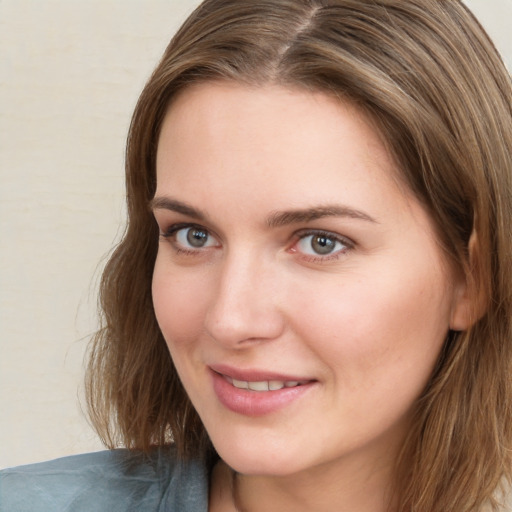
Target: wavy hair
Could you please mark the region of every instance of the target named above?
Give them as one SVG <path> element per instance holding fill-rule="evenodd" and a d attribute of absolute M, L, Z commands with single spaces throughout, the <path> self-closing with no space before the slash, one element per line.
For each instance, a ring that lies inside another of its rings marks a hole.
<path fill-rule="evenodd" d="M 394 490 L 399 512 L 466 512 L 480 510 L 485 502 L 497 508 L 496 492 L 512 475 L 512 87 L 510 77 L 490 39 L 462 2 L 455 0 L 207 0 L 198 7 L 173 38 L 139 98 L 129 131 L 126 156 L 128 222 L 124 237 L 109 259 L 102 277 L 100 297 L 103 324 L 92 341 L 87 377 L 88 404 L 91 419 L 104 442 L 110 447 L 122 445 L 147 451 L 153 445 L 175 444 L 182 457 L 202 455 L 212 449 L 206 433 L 181 384 L 156 321 L 151 297 L 151 283 L 159 233 L 147 205 L 156 191 L 155 162 L 159 131 L 166 112 L 175 95 L 189 85 L 214 80 L 229 80 L 253 86 L 271 84 L 324 92 L 354 104 L 369 116 L 396 159 L 403 180 L 430 214 L 447 257 L 467 278 L 486 307 L 479 313 L 475 304 L 474 325 L 465 332 L 450 332 L 427 388 L 416 403 L 414 419 L 397 463 Z"/>

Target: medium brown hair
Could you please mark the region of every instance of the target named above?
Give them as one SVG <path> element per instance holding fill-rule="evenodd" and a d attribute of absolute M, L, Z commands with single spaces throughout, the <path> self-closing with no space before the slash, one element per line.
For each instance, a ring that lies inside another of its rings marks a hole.
<path fill-rule="evenodd" d="M 89 407 L 92 420 L 107 445 L 147 450 L 153 445 L 175 444 L 182 456 L 199 455 L 211 448 L 208 437 L 181 384 L 156 321 L 151 298 L 151 282 L 158 242 L 158 230 L 148 207 L 156 188 L 155 161 L 160 126 L 171 101 L 186 86 L 212 80 L 229 80 L 253 86 L 271 84 L 324 92 L 354 104 L 370 116 L 396 160 L 401 176 L 435 221 L 440 241 L 450 261 L 465 275 L 476 297 L 474 325 L 465 332 L 450 332 L 429 384 L 415 405 L 415 417 L 397 464 L 395 490 L 398 512 L 473 512 L 492 499 L 501 481 L 510 480 L 512 468 L 512 151 L 512 88 L 509 76 L 491 41 L 466 7 L 456 0 L 206 0 L 188 19 L 170 43 L 140 97 L 130 126 L 126 157 L 128 223 L 124 238 L 114 251 L 104 271 L 101 287 L 103 327 L 93 339 L 87 377 Z"/>

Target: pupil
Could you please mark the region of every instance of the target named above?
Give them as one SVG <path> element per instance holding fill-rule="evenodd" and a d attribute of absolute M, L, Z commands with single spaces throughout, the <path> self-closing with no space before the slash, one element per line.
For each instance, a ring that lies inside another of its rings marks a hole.
<path fill-rule="evenodd" d="M 190 245 L 194 247 L 200 247 L 204 246 L 207 241 L 208 236 L 206 232 L 198 229 L 189 229 L 187 236 L 187 240 Z"/>
<path fill-rule="evenodd" d="M 319 236 L 313 237 L 311 244 L 314 251 L 319 254 L 326 254 L 331 253 L 335 246 L 335 241 L 325 236 Z"/>

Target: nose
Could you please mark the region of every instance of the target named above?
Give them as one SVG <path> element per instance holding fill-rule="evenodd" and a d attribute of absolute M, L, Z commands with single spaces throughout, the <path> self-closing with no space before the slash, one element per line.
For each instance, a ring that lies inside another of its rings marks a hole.
<path fill-rule="evenodd" d="M 245 257 L 238 255 L 233 255 L 224 261 L 219 271 L 214 291 L 211 298 L 205 319 L 205 328 L 210 337 L 227 348 L 242 348 L 254 343 L 272 340 L 278 338 L 283 331 L 285 323 L 279 296 L 280 284 L 277 271 L 272 263 L 253 257 Z"/>

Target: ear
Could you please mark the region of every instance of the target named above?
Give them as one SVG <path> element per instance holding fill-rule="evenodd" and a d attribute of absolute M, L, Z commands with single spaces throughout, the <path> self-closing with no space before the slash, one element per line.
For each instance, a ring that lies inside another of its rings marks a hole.
<path fill-rule="evenodd" d="M 450 329 L 456 331 L 464 331 L 468 329 L 478 321 L 487 311 L 489 294 L 482 278 L 483 274 L 481 250 L 477 234 L 473 231 L 468 244 L 468 249 L 469 263 L 464 273 L 460 276 L 456 285 L 450 319 Z"/>

